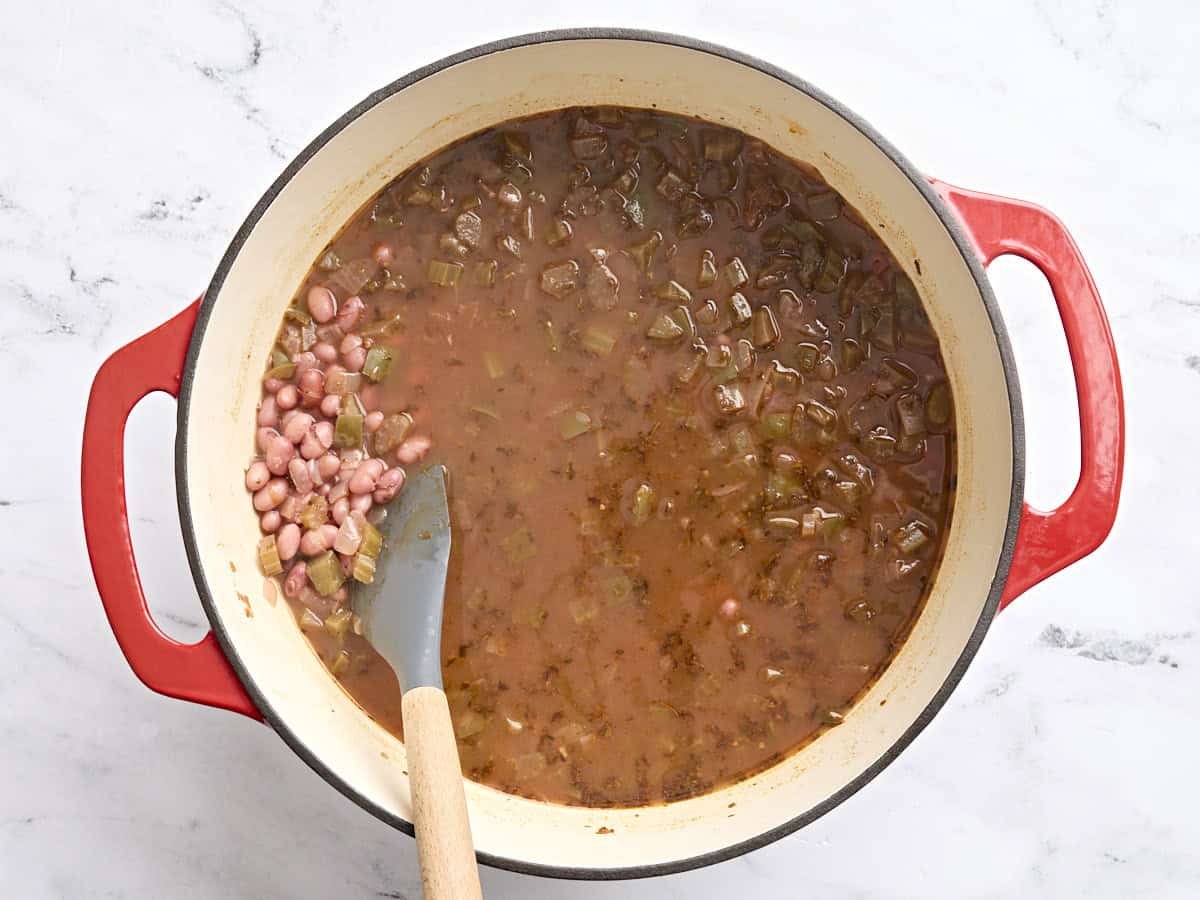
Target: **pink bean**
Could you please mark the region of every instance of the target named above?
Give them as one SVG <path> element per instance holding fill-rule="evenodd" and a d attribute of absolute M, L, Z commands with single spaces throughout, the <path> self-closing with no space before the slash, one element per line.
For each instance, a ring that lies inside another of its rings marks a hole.
<path fill-rule="evenodd" d="M 324 393 L 325 375 L 320 369 L 309 369 L 302 373 L 299 378 L 298 384 L 305 406 L 315 406 L 319 404 L 325 395 Z"/>
<path fill-rule="evenodd" d="M 384 463 L 378 459 L 368 459 L 359 465 L 349 480 L 348 486 L 351 493 L 360 495 L 369 494 L 374 491 L 377 482 L 383 473 Z"/>
<path fill-rule="evenodd" d="M 359 399 L 363 406 L 368 412 L 376 409 L 379 405 L 379 386 L 374 384 L 367 384 L 359 393 Z"/>
<path fill-rule="evenodd" d="M 309 557 L 319 555 L 330 547 L 321 528 L 305 531 L 300 542 L 299 549 L 302 554 Z"/>
<path fill-rule="evenodd" d="M 290 384 L 286 384 L 281 387 L 276 395 L 275 402 L 279 409 L 286 410 L 290 410 L 294 408 L 298 405 L 300 398 L 299 392 L 295 385 Z"/>
<path fill-rule="evenodd" d="M 349 298 L 342 304 L 337 316 L 337 325 L 345 332 L 352 331 L 366 307 L 364 303 L 357 295 Z"/>
<path fill-rule="evenodd" d="M 257 417 L 257 425 L 265 427 L 277 427 L 279 420 L 279 413 L 274 396 L 266 396 L 260 404 Z"/>
<path fill-rule="evenodd" d="M 375 246 L 372 251 L 372 256 L 376 263 L 382 267 L 386 267 L 390 265 L 394 259 L 394 255 L 391 247 L 383 242 Z"/>
<path fill-rule="evenodd" d="M 351 514 L 358 513 L 364 516 L 368 513 L 373 504 L 373 496 L 369 493 L 363 493 L 365 494 L 353 495 L 350 500 L 350 508 Z"/>
<path fill-rule="evenodd" d="M 305 351 L 295 355 L 291 359 L 297 364 L 296 373 L 297 377 L 307 370 L 319 367 L 319 361 L 314 353 L 310 351 Z"/>
<path fill-rule="evenodd" d="M 423 435 L 417 435 L 406 440 L 396 449 L 396 457 L 401 464 L 410 465 L 417 463 L 425 457 L 432 445 L 431 439 Z"/>
<path fill-rule="evenodd" d="M 283 426 L 283 436 L 293 444 L 299 444 L 315 423 L 313 416 L 304 412 L 296 412 L 289 415 L 285 420 Z"/>
<path fill-rule="evenodd" d="M 268 378 L 263 381 L 264 390 L 273 396 L 285 383 L 284 381 L 278 378 Z"/>
<path fill-rule="evenodd" d="M 328 547 L 332 547 L 338 533 L 339 527 L 336 525 L 327 523 L 319 527 Z"/>
<path fill-rule="evenodd" d="M 331 515 L 335 523 L 340 526 L 350 512 L 350 505 L 347 499 L 343 497 L 332 504 L 331 509 Z"/>
<path fill-rule="evenodd" d="M 290 494 L 279 507 L 279 511 L 282 517 L 286 521 L 297 521 L 304 507 L 308 502 L 311 495 L 306 493 L 302 495 Z"/>
<path fill-rule="evenodd" d="M 275 438 L 279 436 L 279 432 L 274 427 L 261 427 L 256 430 L 256 445 L 260 451 L 265 451 L 273 442 Z"/>
<path fill-rule="evenodd" d="M 373 497 L 374 502 L 381 505 L 392 501 L 403 486 L 406 476 L 404 469 L 395 467 L 384 472 L 377 482 Z"/>
<path fill-rule="evenodd" d="M 339 554 L 338 558 L 344 574 L 348 579 L 352 576 L 353 564 L 353 556 L 345 554 Z"/>
<path fill-rule="evenodd" d="M 333 319 L 337 311 L 336 299 L 333 294 L 327 287 L 313 286 L 307 293 L 306 301 L 310 313 L 316 322 L 323 324 Z"/>
<path fill-rule="evenodd" d="M 310 460 L 316 459 L 324 453 L 326 449 L 321 444 L 314 426 L 303 438 L 299 448 L 301 456 L 305 459 Z"/>
<path fill-rule="evenodd" d="M 302 494 L 306 494 L 312 492 L 313 484 L 306 462 L 299 458 L 293 458 L 288 465 L 288 473 L 297 491 Z"/>
<path fill-rule="evenodd" d="M 327 480 L 336 475 L 340 468 L 341 464 L 340 458 L 336 454 L 328 453 L 317 459 L 317 464 L 322 480 Z"/>
<path fill-rule="evenodd" d="M 319 407 L 321 413 L 330 418 L 336 418 L 340 410 L 340 404 L 341 400 L 339 396 L 335 394 L 327 394 L 321 401 Z"/>
<path fill-rule="evenodd" d="M 346 335 L 341 342 L 339 348 L 339 352 L 344 355 L 348 354 L 353 351 L 363 346 L 363 338 L 357 334 L 351 333 Z"/>
<path fill-rule="evenodd" d="M 270 478 L 270 472 L 265 463 L 260 460 L 256 460 L 249 467 L 246 472 L 245 479 L 245 485 L 248 490 L 253 492 L 259 490 L 266 485 Z"/>
<path fill-rule="evenodd" d="M 331 344 L 322 341 L 313 346 L 312 351 L 319 361 L 323 363 L 328 364 L 336 362 L 338 355 L 337 349 Z"/>
<path fill-rule="evenodd" d="M 320 473 L 318 462 L 316 459 L 306 461 L 306 466 L 310 480 L 314 486 L 318 487 L 323 486 L 324 480 Z"/>
<path fill-rule="evenodd" d="M 294 457 L 295 449 L 289 440 L 281 435 L 276 435 L 270 444 L 264 451 L 264 461 L 272 474 L 282 476 L 287 472 L 289 464 Z"/>
<path fill-rule="evenodd" d="M 307 582 L 307 572 L 306 563 L 302 560 L 295 563 L 288 572 L 283 583 L 283 592 L 286 597 L 291 598 L 297 597 Z"/>
<path fill-rule="evenodd" d="M 275 509 L 288 497 L 288 484 L 283 478 L 273 478 L 261 489 L 254 494 L 253 499 L 254 508 L 260 512 L 264 512 Z"/>
<path fill-rule="evenodd" d="M 282 522 L 282 518 L 277 510 L 269 510 L 260 516 L 260 527 L 263 532 L 269 534 L 275 532 L 280 526 Z"/>
<path fill-rule="evenodd" d="M 343 355 L 343 360 L 348 372 L 361 372 L 367 353 L 366 349 L 360 346 Z"/>
<path fill-rule="evenodd" d="M 384 418 L 383 412 L 377 410 L 367 414 L 364 419 L 363 424 L 364 429 L 369 433 L 375 433 L 382 425 Z"/>
<path fill-rule="evenodd" d="M 317 423 L 313 429 L 322 447 L 327 450 L 332 446 L 335 432 L 335 428 L 333 422 L 323 421 Z"/>
<path fill-rule="evenodd" d="M 301 529 L 296 523 L 289 523 L 280 529 L 276 538 L 276 546 L 279 557 L 284 561 L 290 560 L 298 551 L 301 538 Z"/>
<path fill-rule="evenodd" d="M 737 618 L 740 612 L 740 603 L 734 598 L 727 598 L 721 604 L 719 610 L 721 617 L 731 621 Z"/>
<path fill-rule="evenodd" d="M 360 515 L 352 514 L 341 523 L 333 544 L 333 549 L 340 554 L 352 555 L 357 553 L 363 537 L 364 526 L 364 520 Z"/>
<path fill-rule="evenodd" d="M 331 596 L 335 606 L 339 607 L 346 603 L 349 597 L 349 589 L 344 585 L 336 590 Z M 348 578 L 352 570 L 352 558 L 351 565 L 348 569 L 344 561 L 342 564 L 343 572 Z"/>
<path fill-rule="evenodd" d="M 331 485 L 327 483 L 321 485 L 318 489 L 318 493 L 322 496 L 327 498 L 331 490 Z"/>

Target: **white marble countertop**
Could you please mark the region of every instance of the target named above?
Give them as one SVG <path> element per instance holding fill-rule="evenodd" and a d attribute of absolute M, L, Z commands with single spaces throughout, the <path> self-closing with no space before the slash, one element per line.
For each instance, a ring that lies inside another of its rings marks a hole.
<path fill-rule="evenodd" d="M 1039 201 L 1065 219 L 1092 265 L 1121 350 L 1128 411 L 1126 489 L 1117 528 L 1100 552 L 1027 594 L 1000 617 L 951 702 L 908 751 L 865 790 L 810 827 L 754 854 L 699 872 L 634 884 L 568 884 L 485 870 L 489 898 L 811 897 L 1200 896 L 1200 782 L 1195 761 L 1200 732 L 1200 610 L 1194 586 L 1197 410 L 1200 406 L 1200 224 L 1200 111 L 1194 81 L 1200 18 L 1193 3 L 1050 0 L 898 8 L 892 3 L 696 5 L 696 11 L 622 0 L 595 12 L 553 12 L 545 2 L 459 3 L 404 14 L 401 5 L 359 2 L 233 2 L 87 4 L 46 0 L 5 9 L 0 50 L 0 384 L 21 426 L 0 441 L 0 609 L 0 893 L 7 897 L 418 897 L 413 843 L 341 798 L 267 729 L 244 718 L 170 700 L 146 691 L 129 671 L 108 630 L 86 560 L 77 480 L 82 416 L 91 377 L 109 352 L 167 318 L 200 292 L 244 215 L 294 152 L 365 94 L 429 60 L 503 35 L 586 23 L 680 30 L 764 57 L 816 83 L 865 116 L 926 171 L 958 184 Z M 1071 486 L 1078 444 L 1069 365 L 1048 289 L 1025 264 L 1004 261 L 992 270 L 1020 364 L 1028 422 L 1030 499 L 1048 506 Z M 161 622 L 176 636 L 198 637 L 203 617 L 186 568 L 173 497 L 173 402 L 159 395 L 136 410 L 128 439 L 129 491 L 144 579 Z"/>

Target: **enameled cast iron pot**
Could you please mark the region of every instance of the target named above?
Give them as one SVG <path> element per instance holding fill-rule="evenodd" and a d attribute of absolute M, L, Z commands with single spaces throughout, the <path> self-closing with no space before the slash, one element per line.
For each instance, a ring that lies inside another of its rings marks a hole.
<path fill-rule="evenodd" d="M 840 726 L 763 773 L 716 793 L 662 806 L 611 811 L 536 803 L 466 782 L 472 829 L 482 862 L 517 871 L 572 878 L 624 878 L 680 871 L 736 856 L 799 829 L 847 798 L 893 760 L 946 702 L 999 609 L 1042 579 L 1094 550 L 1108 534 L 1116 514 L 1123 458 L 1123 406 L 1115 349 L 1099 296 L 1076 245 L 1055 216 L 1026 203 L 965 191 L 927 178 L 867 124 L 818 90 L 782 70 L 726 49 L 666 34 L 586 29 L 531 35 L 479 47 L 416 71 L 370 96 L 327 129 L 291 163 L 252 211 L 224 256 L 204 297 L 160 327 L 114 353 L 95 378 L 86 417 L 82 475 L 83 513 L 93 571 L 114 633 L 133 671 L 154 691 L 263 719 L 320 775 L 365 810 L 412 834 L 404 748 L 345 696 L 305 643 L 285 602 L 268 603 L 256 562 L 257 520 L 242 484 L 251 449 L 262 368 L 285 308 L 312 260 L 359 207 L 412 163 L 462 137 L 507 119 L 574 105 L 654 107 L 734 126 L 819 169 L 824 178 L 870 221 L 919 289 L 941 341 L 958 414 L 957 497 L 944 559 L 924 611 L 897 657 Z M 1053 513 L 1034 510 L 1023 502 L 1024 450 L 1021 402 L 1008 337 L 982 267 L 1006 252 L 1026 258 L 1048 277 L 1065 329 L 1078 393 L 1082 456 L 1081 477 L 1069 499 Z M 149 616 L 132 555 L 123 488 L 123 429 L 130 408 L 153 390 L 179 397 L 176 463 L 178 503 L 189 562 L 212 632 L 196 645 L 182 645 L 161 633 Z"/>

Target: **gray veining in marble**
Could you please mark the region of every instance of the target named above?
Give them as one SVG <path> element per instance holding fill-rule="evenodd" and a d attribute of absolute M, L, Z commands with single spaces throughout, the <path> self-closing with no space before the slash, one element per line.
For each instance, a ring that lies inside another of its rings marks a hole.
<path fill-rule="evenodd" d="M 3 897 L 264 897 L 417 898 L 413 843 L 359 811 L 313 774 L 269 730 L 246 719 L 152 695 L 129 672 L 108 630 L 86 561 L 79 515 L 77 456 L 89 380 L 107 353 L 171 316 L 203 289 L 231 234 L 286 161 L 343 110 L 385 82 L 442 55 L 507 34 L 592 22 L 685 31 L 750 52 L 798 72 L 867 117 L 923 169 L 954 183 L 1039 201 L 1063 217 L 1086 254 L 1106 301 L 1122 357 L 1128 412 L 1126 495 L 1114 534 L 1100 552 L 1026 595 L 1000 617 L 952 701 L 910 749 L 866 790 L 811 827 L 755 854 L 700 872 L 626 885 L 566 884 L 485 871 L 485 892 L 493 898 L 894 897 L 1200 897 L 1200 700 L 1200 611 L 1195 584 L 1197 486 L 1194 471 L 1200 389 L 1200 108 L 1196 87 L 1200 16 L 1193 3 L 1024 0 L 1006 4 L 760 3 L 649 4 L 615 0 L 600 10 L 530 2 L 438 4 L 425 11 L 368 2 L 229 2 L 92 4 L 46 0 L 6 7 L 0 37 L 0 385 L 19 424 L 0 443 L 0 876 Z M 1025 265 L 1003 261 L 992 269 L 1020 365 L 1028 414 L 1031 499 L 1049 505 L 1069 490 L 1078 448 L 1066 351 L 1046 287 Z M 129 441 L 131 511 L 148 594 L 165 629 L 196 638 L 203 618 L 184 564 L 172 483 L 173 402 L 156 396 L 134 412 Z"/>

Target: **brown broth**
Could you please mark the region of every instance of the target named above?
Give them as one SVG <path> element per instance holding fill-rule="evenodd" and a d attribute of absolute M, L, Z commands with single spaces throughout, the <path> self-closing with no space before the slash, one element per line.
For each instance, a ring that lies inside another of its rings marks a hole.
<path fill-rule="evenodd" d="M 349 224 L 331 246 L 342 268 L 312 271 L 302 289 L 325 284 L 344 302 L 347 268 L 363 260 L 365 318 L 394 357 L 387 379 L 364 393 L 367 409 L 409 412 L 450 474 L 454 546 L 445 601 L 443 670 L 465 774 L 501 790 L 555 802 L 603 807 L 683 799 L 744 778 L 790 754 L 840 719 L 891 660 L 907 634 L 932 580 L 953 505 L 953 411 L 940 350 L 912 284 L 872 230 L 809 168 L 731 130 L 655 111 L 562 110 L 507 124 L 449 146 L 397 180 Z M 360 637 L 305 630 L 327 663 L 344 647 L 350 663 L 339 676 L 348 693 L 385 728 L 400 734 L 400 699 L 393 673 Z M 575 287 L 554 297 L 542 272 L 570 261 Z M 306 589 L 292 603 L 325 616 L 343 602 Z M 456 287 L 431 284 L 431 259 L 463 265 Z M 393 251 L 385 272 L 369 260 L 381 242 Z M 645 270 L 635 261 L 657 234 L 660 240 Z M 485 260 L 496 260 L 494 287 L 480 284 Z M 736 293 L 754 318 L 739 325 Z M 570 240 L 554 239 L 559 220 L 570 224 Z M 711 253 L 716 279 L 701 272 L 704 254 Z"/>

